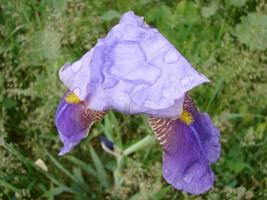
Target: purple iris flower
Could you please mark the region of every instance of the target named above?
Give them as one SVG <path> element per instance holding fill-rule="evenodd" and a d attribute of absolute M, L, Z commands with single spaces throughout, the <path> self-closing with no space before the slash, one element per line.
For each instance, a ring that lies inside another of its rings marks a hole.
<path fill-rule="evenodd" d="M 213 124 L 208 114 L 199 112 L 188 94 L 189 90 L 209 80 L 203 75 L 195 70 L 190 64 L 158 30 L 147 25 L 142 18 L 130 11 L 122 15 L 119 23 L 110 30 L 106 37 L 99 39 L 96 45 L 79 60 L 71 64 L 65 64 L 59 72 L 59 77 L 69 90 L 63 97 L 57 109 L 55 120 L 60 138 L 64 145 L 59 154 L 63 155 L 68 152 L 82 140 L 86 137 L 91 126 L 94 122 L 99 120 L 110 110 L 115 110 L 127 114 L 144 114 L 148 116 L 151 125 L 163 150 L 163 175 L 167 182 L 171 184 L 176 188 L 194 194 L 199 194 L 207 191 L 213 185 L 214 177 L 210 165 L 219 159 L 220 153 L 219 131 Z"/>

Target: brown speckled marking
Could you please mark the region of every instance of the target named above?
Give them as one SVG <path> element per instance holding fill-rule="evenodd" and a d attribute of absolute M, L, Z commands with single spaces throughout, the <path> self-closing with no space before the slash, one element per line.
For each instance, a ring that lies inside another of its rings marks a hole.
<path fill-rule="evenodd" d="M 194 105 L 193 101 L 189 93 L 187 92 L 185 96 L 183 107 L 183 109 L 187 110 L 187 109 L 190 105 Z"/>
<path fill-rule="evenodd" d="M 169 138 L 168 138 L 171 132 L 171 130 L 173 127 L 173 123 L 175 119 L 162 118 L 158 118 L 153 116 L 149 116 L 149 122 L 162 148 L 165 150 L 167 149 L 167 144 L 166 144 Z M 184 110 L 190 112 L 187 110 L 189 110 L 191 105 L 194 105 L 193 101 L 189 93 L 187 92 L 185 96 L 183 107 Z M 179 117 L 178 119 L 180 120 Z"/>
<path fill-rule="evenodd" d="M 153 116 L 149 116 L 149 121 L 152 128 L 162 148 L 165 149 L 167 148 L 166 143 L 168 139 L 169 135 L 170 132 L 172 128 L 172 124 L 173 120 L 172 119 L 162 118 L 157 118 Z"/>
<path fill-rule="evenodd" d="M 88 121 L 98 121 L 102 119 L 107 112 L 101 111 L 97 111 L 89 109 L 84 109 L 83 113 L 82 114 L 85 120 Z"/>

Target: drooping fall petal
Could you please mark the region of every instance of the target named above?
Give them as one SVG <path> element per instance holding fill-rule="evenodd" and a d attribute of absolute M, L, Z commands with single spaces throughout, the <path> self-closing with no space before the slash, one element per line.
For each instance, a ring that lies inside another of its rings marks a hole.
<path fill-rule="evenodd" d="M 176 188 L 192 194 L 200 194 L 205 192 L 212 187 L 214 180 L 214 174 L 210 166 L 211 164 L 218 160 L 220 153 L 219 131 L 213 124 L 208 114 L 199 112 L 189 100 L 187 96 L 186 98 L 184 108 L 187 113 L 192 114 L 191 124 L 187 123 L 179 118 L 174 120 L 170 119 L 165 119 L 150 117 L 150 123 L 163 149 L 163 175 L 167 182 L 171 184 Z"/>
<path fill-rule="evenodd" d="M 69 95 L 72 95 L 69 91 L 62 99 L 57 109 L 55 118 L 55 122 L 60 138 L 64 145 L 60 151 L 59 155 L 63 155 L 67 153 L 75 146 L 80 143 L 80 141 L 86 137 L 90 128 L 94 122 L 100 120 L 104 116 L 105 112 L 93 111 L 86 108 L 84 102 L 76 103 L 68 103 L 66 100 Z"/>

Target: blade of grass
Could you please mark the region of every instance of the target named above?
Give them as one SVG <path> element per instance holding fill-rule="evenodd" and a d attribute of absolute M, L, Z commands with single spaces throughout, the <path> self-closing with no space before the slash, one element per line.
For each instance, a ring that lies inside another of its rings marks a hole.
<path fill-rule="evenodd" d="M 56 179 L 53 175 L 47 172 L 46 172 L 38 167 L 29 159 L 24 156 L 11 145 L 7 143 L 4 143 L 3 147 L 13 155 L 17 157 L 23 164 L 30 166 L 37 170 L 37 171 L 42 173 L 44 175 L 55 184 L 59 186 L 65 187 L 64 183 L 62 183 Z M 71 190 L 70 188 L 67 189 Z"/>
<path fill-rule="evenodd" d="M 111 141 L 121 148 L 122 147 L 122 143 L 119 125 L 116 117 L 114 113 L 115 112 L 110 112 L 105 116 L 104 121 L 104 123 L 100 125 L 101 128 L 106 137 Z"/>
<path fill-rule="evenodd" d="M 164 187 L 159 191 L 154 194 L 154 199 L 157 200 L 165 199 L 166 195 L 172 188 L 171 186 L 166 186 L 168 187 Z"/>
<path fill-rule="evenodd" d="M 251 117 L 266 120 L 267 118 L 267 117 L 264 116 L 259 114 L 247 113 L 231 113 L 224 115 L 218 118 L 221 120 L 225 120 L 225 121 L 229 120 L 238 119 L 246 117 Z"/>
<path fill-rule="evenodd" d="M 110 123 L 111 129 L 113 134 L 116 134 L 116 141 L 113 142 L 117 143 L 115 144 L 121 148 L 123 148 L 123 145 L 121 137 L 121 131 L 120 126 L 118 122 L 118 118 L 116 117 L 114 112 L 112 112 L 110 113 L 111 125 Z"/>
<path fill-rule="evenodd" d="M 59 186 L 59 187 L 54 188 L 47 191 L 42 195 L 42 198 L 46 197 L 47 198 L 52 198 L 52 199 L 56 196 L 64 192 L 68 192 L 73 193 L 71 192 L 73 191 L 68 188 L 63 186 Z"/>
<path fill-rule="evenodd" d="M 91 175 L 95 177 L 96 175 L 96 171 L 89 165 L 83 161 L 80 160 L 72 156 L 69 156 L 69 155 L 65 158 L 67 159 L 76 165 L 80 167 L 86 172 Z"/>
<path fill-rule="evenodd" d="M 0 186 L 4 188 L 8 189 L 14 192 L 18 192 L 21 190 L 11 184 L 1 179 L 0 180 Z"/>
<path fill-rule="evenodd" d="M 113 128 L 114 130 L 113 126 L 116 127 L 117 123 L 116 125 L 116 121 L 114 121 L 114 117 L 111 117 L 115 114 L 112 112 L 111 112 L 107 114 L 104 119 L 104 123 L 102 125 L 101 123 L 101 128 L 102 128 L 105 135 L 110 141 L 114 142 L 113 131 L 114 133 Z"/>
<path fill-rule="evenodd" d="M 84 192 L 84 188 L 86 191 L 90 191 L 91 193 L 90 187 L 84 179 L 81 169 L 82 168 L 76 167 L 73 168 L 73 173 L 76 178 L 79 182 L 80 189 L 81 188 Z"/>
<path fill-rule="evenodd" d="M 90 144 L 89 149 L 90 147 L 90 153 L 95 167 L 96 171 L 97 178 L 102 187 L 107 188 L 109 187 L 109 183 L 107 175 L 104 167 L 99 157 L 92 146 Z"/>
<path fill-rule="evenodd" d="M 107 119 L 105 119 L 105 124 L 100 124 L 100 128 L 101 128 L 104 134 L 109 140 L 113 142 L 114 140 L 111 132 L 107 126 L 106 123 Z"/>
<path fill-rule="evenodd" d="M 212 103 L 216 97 L 220 92 L 223 86 L 224 78 L 221 78 L 216 86 L 215 91 L 214 89 L 213 93 L 210 98 L 208 104 L 206 108 L 206 112 L 208 112 L 210 108 Z"/>
<path fill-rule="evenodd" d="M 43 150 L 45 153 L 54 164 L 57 168 L 65 174 L 74 181 L 76 182 L 77 181 L 75 177 L 75 175 L 74 177 L 70 171 L 69 171 L 58 161 L 44 148 L 43 149 Z"/>

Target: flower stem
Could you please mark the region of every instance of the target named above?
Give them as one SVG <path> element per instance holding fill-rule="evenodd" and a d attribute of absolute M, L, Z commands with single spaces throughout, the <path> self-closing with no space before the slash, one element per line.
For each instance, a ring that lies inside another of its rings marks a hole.
<path fill-rule="evenodd" d="M 156 140 L 154 136 L 150 135 L 148 135 L 141 140 L 136 143 L 123 151 L 123 156 L 128 156 L 130 154 L 140 150 L 144 148 L 146 148 L 150 145 L 154 144 Z"/>

